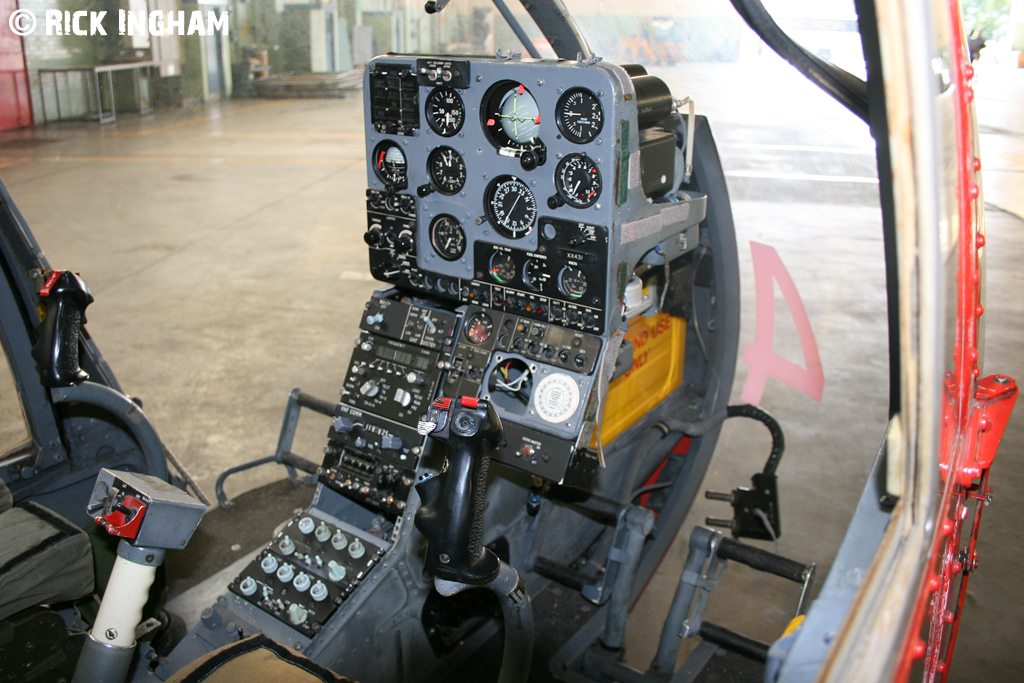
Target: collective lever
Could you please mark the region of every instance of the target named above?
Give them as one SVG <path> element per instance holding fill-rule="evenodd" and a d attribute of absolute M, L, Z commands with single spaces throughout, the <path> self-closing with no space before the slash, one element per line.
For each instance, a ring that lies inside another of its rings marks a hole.
<path fill-rule="evenodd" d="M 32 354 L 38 366 L 43 385 L 51 388 L 77 385 L 90 377 L 79 367 L 79 344 L 81 327 L 85 322 L 85 309 L 94 300 L 89 288 L 80 277 L 69 271 L 54 271 L 48 277 L 40 293 L 40 297 L 46 304 L 46 314 L 36 331 L 37 339 L 32 349 Z"/>

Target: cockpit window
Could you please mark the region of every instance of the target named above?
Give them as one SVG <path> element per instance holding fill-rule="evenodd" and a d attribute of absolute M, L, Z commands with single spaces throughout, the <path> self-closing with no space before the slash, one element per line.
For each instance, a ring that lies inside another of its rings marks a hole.
<path fill-rule="evenodd" d="M 3 361 L 0 361 L 0 461 L 6 459 L 19 451 L 21 446 L 27 442 L 30 437 L 19 393 L 9 364 L 5 353 Z"/>

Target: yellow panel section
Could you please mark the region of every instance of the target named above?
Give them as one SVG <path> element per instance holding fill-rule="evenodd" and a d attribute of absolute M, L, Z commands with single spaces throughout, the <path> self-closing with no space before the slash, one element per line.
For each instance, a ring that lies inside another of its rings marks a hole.
<path fill-rule="evenodd" d="M 603 444 L 607 444 L 675 390 L 682 383 L 686 324 L 686 320 L 663 313 L 648 317 L 641 316 L 631 319 L 624 339 L 633 343 L 633 363 L 631 369 L 611 383 L 605 405 L 601 430 Z M 592 439 L 591 447 L 596 447 L 596 436 Z"/>

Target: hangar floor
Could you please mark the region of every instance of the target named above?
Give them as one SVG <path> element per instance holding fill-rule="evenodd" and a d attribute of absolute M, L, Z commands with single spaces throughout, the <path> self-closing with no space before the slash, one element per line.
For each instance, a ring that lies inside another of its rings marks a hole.
<path fill-rule="evenodd" d="M 54 266 L 80 271 L 97 297 L 89 312 L 89 329 L 127 391 L 140 397 L 164 439 L 210 493 L 219 471 L 273 451 L 287 393 L 294 387 L 331 399 L 341 385 L 361 307 L 377 284 L 369 278 L 362 235 L 364 171 L 361 97 L 340 100 L 238 101 L 165 111 L 143 118 L 122 114 L 115 127 L 68 123 L 0 134 L 0 174 Z M 669 82 L 676 96 L 693 95 L 716 134 L 732 193 L 745 291 L 741 345 L 753 340 L 754 310 L 749 241 L 775 246 L 803 296 L 825 368 L 826 388 L 821 403 L 771 381 L 762 404 L 783 423 L 788 448 L 779 472 L 784 526 L 779 552 L 828 570 L 884 432 L 887 396 L 884 280 L 873 150 L 864 125 L 790 72 L 768 62 L 756 69 L 696 64 L 653 70 Z M 1002 372 L 1024 382 L 1020 256 L 1024 251 L 1022 199 L 1024 71 L 979 68 L 978 95 L 988 208 L 988 293 L 985 373 Z M 1024 664 L 1024 568 L 1019 528 L 1024 514 L 1024 408 L 1017 408 L 991 476 L 996 499 L 985 517 L 980 540 L 981 568 L 972 579 L 951 681 L 1016 679 Z M 796 591 L 745 573 L 737 566 L 710 602 L 713 619 L 767 641 L 778 636 L 796 603 Z M 726 504 L 700 500 L 633 613 L 628 650 L 631 663 L 646 669 L 685 554 L 689 530 L 707 515 L 728 515 Z M 724 432 L 704 488 L 727 491 L 745 484 L 763 464 L 770 445 L 759 426 L 729 423 Z M 241 523 L 211 540 L 226 563 L 267 538 Z M 317 459 L 327 425 L 312 419 L 301 425 L 295 451 Z M 271 484 L 284 473 L 266 466 L 229 482 L 233 497 Z M 780 314 L 776 351 L 799 361 L 799 345 L 787 317 Z M 747 372 L 741 363 L 733 395 L 737 401 Z"/>

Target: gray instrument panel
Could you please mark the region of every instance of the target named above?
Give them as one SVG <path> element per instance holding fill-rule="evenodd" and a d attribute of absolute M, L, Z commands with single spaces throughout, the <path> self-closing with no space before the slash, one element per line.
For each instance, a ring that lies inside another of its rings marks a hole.
<path fill-rule="evenodd" d="M 598 226 L 608 231 L 616 215 L 616 190 L 621 160 L 616 156 L 617 122 L 621 117 L 622 86 L 609 69 L 563 62 L 522 62 L 511 64 L 496 60 L 456 60 L 449 63 L 460 75 L 450 80 L 423 77 L 424 58 L 388 56 L 376 59 L 368 66 L 366 87 L 396 89 L 396 80 L 417 81 L 417 127 L 380 124 L 383 112 L 372 96 L 365 99 L 367 126 L 368 187 L 372 190 L 409 196 L 403 202 L 415 201 L 415 266 L 429 273 L 458 281 L 463 288 L 475 283 L 497 286 L 512 284 L 495 275 L 490 256 L 504 246 L 519 250 L 514 266 L 517 292 L 586 307 L 604 319 L 604 302 L 616 298 L 607 277 L 580 278 L 580 263 L 592 263 L 603 276 L 607 271 L 607 244 L 577 254 L 565 247 L 556 253 L 542 245 L 542 232 L 551 236 L 564 225 Z M 507 97 L 506 112 L 518 118 L 510 128 L 522 125 L 518 142 L 487 124 L 495 119 L 504 93 Z M 408 120 L 412 103 L 408 87 L 397 86 L 405 101 L 391 103 L 391 117 Z M 461 121 L 446 128 L 431 125 L 431 116 L 439 110 L 457 113 L 461 102 Z M 465 168 L 438 182 L 431 176 L 431 165 L 460 164 Z M 488 207 L 502 204 L 514 216 L 506 221 L 515 231 L 503 230 Z M 465 242 L 446 250 L 436 233 L 451 235 L 461 230 Z M 530 287 L 523 269 L 536 267 L 542 263 L 545 273 Z M 458 228 L 448 225 L 430 230 L 440 215 L 458 222 Z M 447 194 L 462 173 L 466 178 L 457 192 Z M 601 320 L 588 328 L 596 333 L 605 330 Z M 392 182 L 403 175 L 394 169 L 404 164 L 404 180 Z M 457 296 L 462 302 L 471 303 L 473 297 Z M 599 177 L 599 183 L 589 182 L 587 176 Z M 556 175 L 563 178 L 561 193 Z"/>

